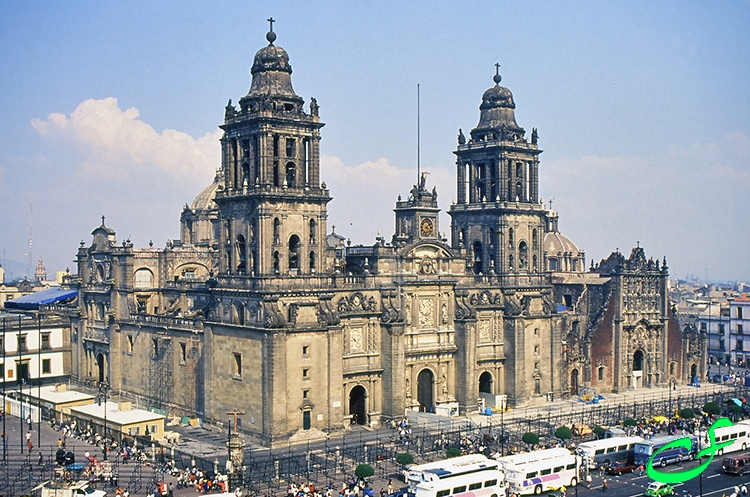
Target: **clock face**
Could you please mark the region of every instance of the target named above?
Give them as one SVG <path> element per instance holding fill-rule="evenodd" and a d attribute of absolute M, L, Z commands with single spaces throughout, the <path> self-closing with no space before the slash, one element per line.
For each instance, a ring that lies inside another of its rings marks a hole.
<path fill-rule="evenodd" d="M 426 237 L 433 236 L 434 226 L 433 228 L 433 223 L 431 219 L 423 218 L 420 225 L 421 232 L 421 236 Z"/>

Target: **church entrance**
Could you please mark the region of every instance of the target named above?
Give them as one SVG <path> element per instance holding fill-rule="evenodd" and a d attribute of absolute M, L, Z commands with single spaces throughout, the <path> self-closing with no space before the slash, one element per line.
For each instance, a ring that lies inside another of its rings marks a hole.
<path fill-rule="evenodd" d="M 573 369 L 571 373 L 570 386 L 570 395 L 574 397 L 579 395 L 579 369 Z"/>
<path fill-rule="evenodd" d="M 694 384 L 698 382 L 699 381 L 697 364 L 694 363 L 691 365 L 690 382 Z"/>
<path fill-rule="evenodd" d="M 420 407 L 420 411 L 425 412 L 431 412 L 433 407 L 433 396 L 434 376 L 431 370 L 425 369 L 419 373 L 417 381 L 417 388 L 418 400 Z"/>
<path fill-rule="evenodd" d="M 644 359 L 644 355 L 641 350 L 637 350 L 634 354 L 632 367 L 633 371 L 633 388 L 638 389 L 643 387 L 643 379 Z"/>
<path fill-rule="evenodd" d="M 492 394 L 493 392 L 492 386 L 493 382 L 492 375 L 488 372 L 483 372 L 479 379 L 479 390 L 480 394 L 483 393 Z"/>
<path fill-rule="evenodd" d="M 105 366 L 104 362 L 105 358 L 103 353 L 99 353 L 97 356 L 98 382 L 100 383 L 104 382 L 105 378 Z"/>
<path fill-rule="evenodd" d="M 350 392 L 349 409 L 349 413 L 352 417 L 352 424 L 366 425 L 366 391 L 364 387 L 360 385 L 356 385 Z"/>

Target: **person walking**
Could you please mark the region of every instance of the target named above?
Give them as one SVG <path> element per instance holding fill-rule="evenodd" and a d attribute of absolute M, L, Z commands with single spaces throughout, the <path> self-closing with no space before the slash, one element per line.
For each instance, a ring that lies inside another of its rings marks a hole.
<path fill-rule="evenodd" d="M 590 473 L 588 473 L 585 478 L 586 484 L 587 489 L 590 489 L 592 484 L 592 477 Z"/>
<path fill-rule="evenodd" d="M 44 464 L 44 457 L 42 452 L 40 450 L 39 455 L 38 462 L 39 466 L 43 466 Z"/>
<path fill-rule="evenodd" d="M 605 492 L 607 491 L 608 485 L 606 477 L 602 479 L 602 491 Z"/>

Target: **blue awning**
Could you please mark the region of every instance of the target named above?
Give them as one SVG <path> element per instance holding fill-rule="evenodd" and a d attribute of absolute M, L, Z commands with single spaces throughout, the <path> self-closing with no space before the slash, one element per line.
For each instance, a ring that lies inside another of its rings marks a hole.
<path fill-rule="evenodd" d="M 58 287 L 55 287 L 33 293 L 11 300 L 5 302 L 5 309 L 32 310 L 38 310 L 40 305 L 44 305 L 69 300 L 77 296 L 77 290 L 64 289 Z"/>

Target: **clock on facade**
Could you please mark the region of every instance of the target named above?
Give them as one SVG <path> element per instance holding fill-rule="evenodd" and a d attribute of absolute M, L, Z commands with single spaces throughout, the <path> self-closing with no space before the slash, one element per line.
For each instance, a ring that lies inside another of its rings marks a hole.
<path fill-rule="evenodd" d="M 433 235 L 434 228 L 432 220 L 427 218 L 423 218 L 420 224 L 421 236 L 424 237 L 429 237 Z"/>

